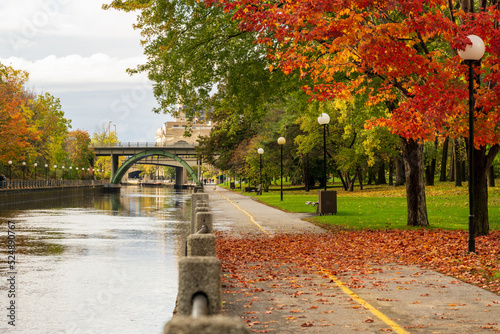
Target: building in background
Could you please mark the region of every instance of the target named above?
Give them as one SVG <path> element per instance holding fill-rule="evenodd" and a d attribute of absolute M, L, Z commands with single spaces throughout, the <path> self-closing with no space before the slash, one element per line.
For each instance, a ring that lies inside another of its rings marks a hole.
<path fill-rule="evenodd" d="M 180 105 L 178 115 L 173 121 L 165 122 L 161 128 L 157 129 L 155 140 L 157 144 L 168 146 L 173 145 L 180 141 L 185 141 L 187 144 L 195 146 L 197 145 L 197 141 L 200 136 L 208 136 L 212 128 L 212 122 L 206 119 L 206 111 L 199 111 L 199 117 L 195 118 L 191 125 L 187 120 L 184 110 L 185 106 Z M 191 137 L 185 137 L 184 135 L 189 126 L 191 130 Z"/>

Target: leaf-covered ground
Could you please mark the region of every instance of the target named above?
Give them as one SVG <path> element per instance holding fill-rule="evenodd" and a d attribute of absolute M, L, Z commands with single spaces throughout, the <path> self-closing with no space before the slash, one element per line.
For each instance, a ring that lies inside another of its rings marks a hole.
<path fill-rule="evenodd" d="M 467 231 L 427 230 L 422 229 L 409 231 L 389 230 L 340 231 L 323 235 L 313 234 L 280 234 L 269 237 L 264 235 L 233 236 L 228 234 L 219 233 L 217 239 L 218 257 L 222 263 L 222 272 L 231 274 L 232 280 L 237 279 L 242 286 L 251 286 L 252 282 L 274 280 L 279 274 L 282 278 L 325 270 L 335 275 L 352 271 L 373 271 L 373 266 L 392 263 L 423 266 L 491 291 L 500 295 L 500 231 L 492 231 L 489 236 L 476 238 L 476 254 L 467 254 Z M 357 282 L 344 282 L 353 285 Z"/>

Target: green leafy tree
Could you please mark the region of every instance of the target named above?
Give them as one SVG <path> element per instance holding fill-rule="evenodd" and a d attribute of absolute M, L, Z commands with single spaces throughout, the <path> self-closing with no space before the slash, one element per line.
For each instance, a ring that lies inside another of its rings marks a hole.
<path fill-rule="evenodd" d="M 40 164 L 51 163 L 62 164 L 66 156 L 64 149 L 64 142 L 68 134 L 68 130 L 71 126 L 71 121 L 65 118 L 59 99 L 48 93 L 37 95 L 34 93 L 30 93 L 30 98 L 27 107 L 29 117 L 28 122 L 31 126 L 39 131 L 38 139 L 30 141 L 31 161 L 36 161 Z"/>

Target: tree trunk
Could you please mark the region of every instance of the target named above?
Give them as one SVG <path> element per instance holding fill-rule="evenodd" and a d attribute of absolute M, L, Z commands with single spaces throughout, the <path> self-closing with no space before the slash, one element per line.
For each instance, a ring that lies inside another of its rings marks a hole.
<path fill-rule="evenodd" d="M 374 177 L 373 168 L 371 167 L 369 168 L 368 169 L 368 180 L 367 185 L 371 185 L 373 181 Z"/>
<path fill-rule="evenodd" d="M 337 172 L 338 174 L 344 189 L 345 190 L 347 191 L 348 190 L 348 186 L 344 178 L 342 173 L 341 172 L 337 170 Z"/>
<path fill-rule="evenodd" d="M 459 141 L 455 138 L 453 147 L 454 159 L 455 164 L 454 171 L 455 186 L 462 186 L 462 179 L 461 164 L 459 150 Z"/>
<path fill-rule="evenodd" d="M 468 180 L 467 170 L 467 166 L 466 161 L 462 161 L 461 164 L 461 171 L 462 181 L 464 182 Z"/>
<path fill-rule="evenodd" d="M 435 154 L 432 158 L 430 165 L 426 165 L 425 170 L 425 181 L 427 186 L 434 186 L 434 179 L 436 167 L 436 157 Z M 438 142 L 436 138 L 434 145 L 435 145 L 435 151 L 437 151 Z"/>
<path fill-rule="evenodd" d="M 358 167 L 357 170 L 358 178 L 360 189 L 361 190 L 363 190 L 363 178 L 362 171 L 360 167 Z"/>
<path fill-rule="evenodd" d="M 488 184 L 489 187 L 495 187 L 495 174 L 494 167 L 492 164 L 488 170 L 487 176 Z"/>
<path fill-rule="evenodd" d="M 454 148 L 454 144 L 452 143 L 451 155 L 450 162 L 450 171 L 449 173 L 450 177 L 449 181 L 454 182 L 455 180 L 455 159 Z"/>
<path fill-rule="evenodd" d="M 432 172 L 432 167 L 433 166 L 429 165 L 425 167 L 425 182 L 426 186 L 434 186 L 434 176 Z"/>
<path fill-rule="evenodd" d="M 443 143 L 442 157 L 441 166 L 440 181 L 442 181 L 442 182 L 447 180 L 446 170 L 447 166 L 448 151 L 449 141 L 449 137 L 446 137 L 445 141 Z"/>
<path fill-rule="evenodd" d="M 379 166 L 377 173 L 377 184 L 387 184 L 386 178 L 385 175 L 385 164 L 383 160 L 381 160 Z"/>
<path fill-rule="evenodd" d="M 352 192 L 354 189 L 354 185 L 357 174 L 358 173 L 354 173 L 354 174 L 351 179 L 349 172 L 345 172 L 344 175 L 344 179 L 346 183 L 347 188 L 346 189 L 347 191 Z"/>
<path fill-rule="evenodd" d="M 475 236 L 479 236 L 488 235 L 489 231 L 488 200 L 488 194 L 487 179 L 486 175 L 488 170 L 491 166 L 494 159 L 500 148 L 500 145 L 496 144 L 490 148 L 489 152 L 486 151 L 486 147 L 482 146 L 479 150 L 474 149 L 474 186 L 473 190 L 474 202 L 474 206 L 473 210 L 475 217 Z"/>
<path fill-rule="evenodd" d="M 401 138 L 403 155 L 405 167 L 407 206 L 407 214 L 408 212 L 407 223 L 408 226 L 429 226 L 429 223 L 427 213 L 425 191 L 423 161 L 423 144 L 420 144 L 412 139 L 408 139 Z"/>
<path fill-rule="evenodd" d="M 393 159 L 390 159 L 389 162 L 389 186 L 393 186 L 394 184 L 393 178 L 394 174 L 394 166 Z"/>
<path fill-rule="evenodd" d="M 399 155 L 395 158 L 396 178 L 396 182 L 395 186 L 400 186 L 405 184 L 405 172 L 403 159 L 401 155 Z"/>
<path fill-rule="evenodd" d="M 309 156 L 306 154 L 301 154 L 303 169 L 303 180 L 305 188 L 305 191 L 308 192 L 310 191 L 310 186 L 311 186 L 310 182 L 309 163 Z"/>
<path fill-rule="evenodd" d="M 353 192 L 354 190 L 354 185 L 357 174 L 356 172 L 352 177 L 352 178 L 349 177 L 349 173 L 346 173 L 346 179 L 347 179 L 349 184 L 349 188 L 348 190 L 349 192 Z"/>

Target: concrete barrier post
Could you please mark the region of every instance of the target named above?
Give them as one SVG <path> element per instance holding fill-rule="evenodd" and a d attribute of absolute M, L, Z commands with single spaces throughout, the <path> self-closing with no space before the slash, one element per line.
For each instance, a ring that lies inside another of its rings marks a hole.
<path fill-rule="evenodd" d="M 237 317 L 226 317 L 218 315 L 220 316 L 215 316 L 195 318 L 183 316 L 176 316 L 164 326 L 164 334 L 213 334 L 217 333 L 232 334 L 250 334 L 250 332 L 246 325 Z"/>
<path fill-rule="evenodd" d="M 202 201 L 206 202 L 207 205 L 204 206 L 208 206 L 209 196 L 207 193 L 195 193 L 191 195 L 192 200 L 191 201 L 191 224 L 192 228 L 194 226 L 195 218 L 195 212 L 196 208 L 198 205 L 198 201 Z"/>
<path fill-rule="evenodd" d="M 199 229 L 200 228 L 196 229 L 197 224 L 197 220 L 196 218 L 198 213 L 209 213 L 209 207 L 207 206 L 197 206 L 194 211 L 194 216 L 192 216 L 190 228 L 190 234 L 192 234 L 196 233 Z M 201 224 L 200 227 L 201 229 Z"/>
<path fill-rule="evenodd" d="M 215 315 L 220 313 L 221 307 L 221 265 L 220 260 L 215 257 L 199 256 L 192 256 L 190 257 L 184 257 L 179 260 L 179 286 L 177 304 L 177 311 L 179 315 L 189 316 L 192 312 L 192 300 L 196 293 L 203 293 L 208 298 L 208 315 Z"/>
<path fill-rule="evenodd" d="M 216 257 L 216 236 L 213 234 L 190 234 L 187 239 L 187 256 L 207 256 Z"/>
<path fill-rule="evenodd" d="M 207 227 L 208 231 L 207 233 L 213 233 L 213 217 L 212 213 L 205 211 L 197 211 L 195 218 L 194 233 L 198 232 L 202 227 L 204 225 Z"/>

